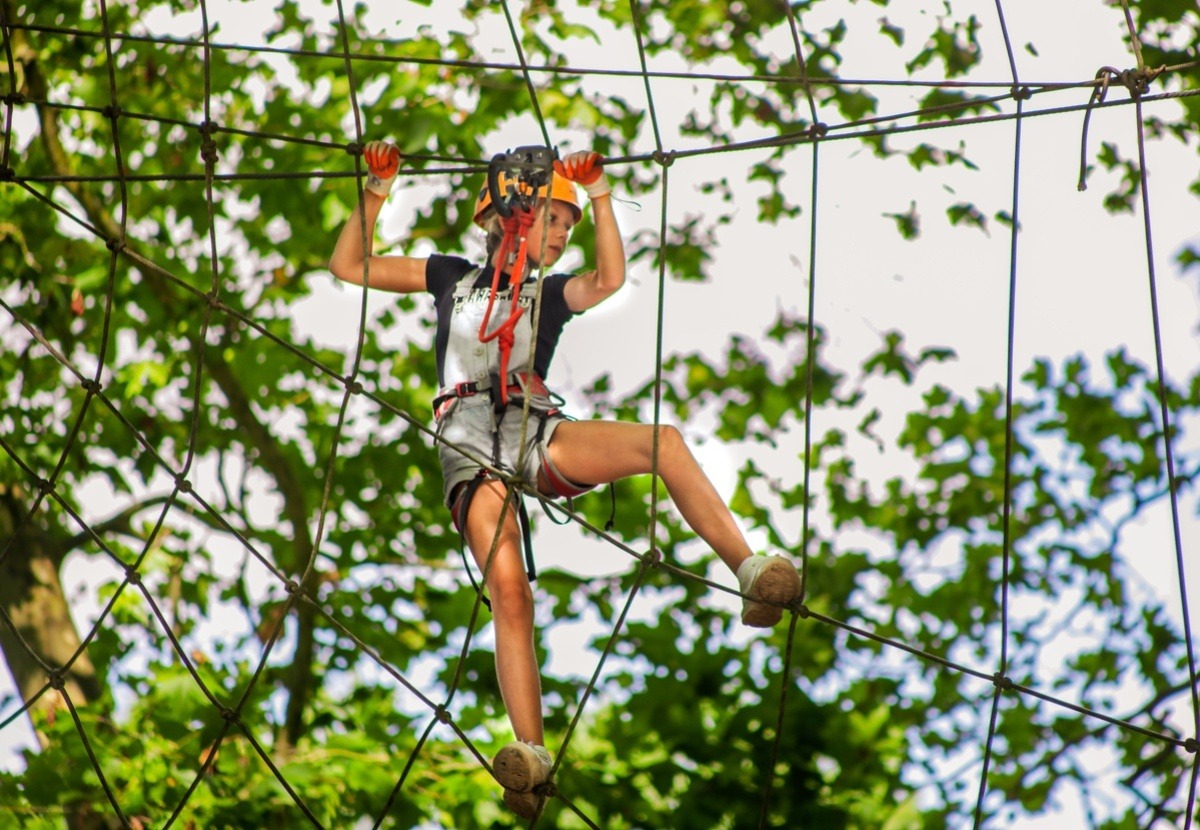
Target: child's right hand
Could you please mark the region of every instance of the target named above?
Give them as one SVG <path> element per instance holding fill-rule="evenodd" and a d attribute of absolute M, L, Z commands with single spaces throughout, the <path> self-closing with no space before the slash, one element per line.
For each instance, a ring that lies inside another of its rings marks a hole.
<path fill-rule="evenodd" d="M 399 150 L 393 143 L 377 140 L 367 143 L 362 154 L 367 165 L 369 175 L 364 188 L 383 197 L 387 196 L 393 184 L 400 165 L 401 155 Z"/>

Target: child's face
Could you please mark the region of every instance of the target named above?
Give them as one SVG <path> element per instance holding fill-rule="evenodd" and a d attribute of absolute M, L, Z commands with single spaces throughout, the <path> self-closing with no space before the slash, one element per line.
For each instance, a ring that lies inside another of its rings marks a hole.
<path fill-rule="evenodd" d="M 535 264 L 549 266 L 553 265 L 562 255 L 567 245 L 574 222 L 574 210 L 562 201 L 552 200 L 547 218 L 542 202 L 535 209 L 535 218 L 527 238 L 527 255 Z M 538 258 L 543 254 L 543 234 L 545 242 L 544 260 L 539 262 Z"/>

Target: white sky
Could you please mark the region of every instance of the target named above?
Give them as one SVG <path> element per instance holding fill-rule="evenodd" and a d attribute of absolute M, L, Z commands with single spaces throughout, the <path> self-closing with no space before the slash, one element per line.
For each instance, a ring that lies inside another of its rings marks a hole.
<path fill-rule="evenodd" d="M 895 138 L 892 145 L 962 141 L 979 170 L 915 171 L 901 158 L 880 161 L 851 141 L 827 142 L 820 151 L 816 321 L 831 335 L 826 359 L 850 372 L 877 345 L 879 332 L 899 328 L 913 352 L 925 346 L 952 346 L 959 360 L 928 371 L 927 377 L 964 391 L 1004 380 L 1009 254 L 1008 229 L 992 224 L 990 232 L 949 228 L 938 206 L 949 201 L 974 201 L 988 216 L 1011 205 L 1014 124 L 1006 122 Z M 1121 344 L 1146 363 L 1153 362 L 1142 217 L 1107 215 L 1101 201 L 1112 181 L 1094 170 L 1087 192 L 1077 192 L 1082 113 L 1027 119 L 1022 146 L 1016 345 L 1017 374 L 1037 355 L 1057 360 L 1079 351 L 1095 358 Z M 807 303 L 810 151 L 801 149 L 789 156 L 785 186 L 804 212 L 792 225 L 758 225 L 752 186 L 742 184 L 735 223 L 720 230 L 711 282 L 668 284 L 664 351 L 721 350 L 734 331 L 758 338 L 781 308 L 800 313 Z M 1195 152 L 1172 141 L 1154 141 L 1147 150 L 1159 297 L 1167 371 L 1182 380 L 1200 365 L 1196 280 L 1179 278 L 1172 259 L 1181 245 L 1200 236 L 1200 209 L 1187 188 L 1197 169 Z M 1008 3 L 1005 9 L 1022 81 L 1083 81 L 1101 66 L 1131 67 L 1121 12 L 1089 0 L 1057 0 L 1053 3 Z M 559 347 L 550 381 L 570 399 L 601 372 L 612 372 L 618 389 L 633 389 L 653 373 L 657 286 L 651 266 L 641 263 L 620 295 L 572 324 Z M 835 11 L 851 24 L 840 74 L 847 77 L 900 78 L 904 67 L 878 44 L 876 20 L 886 11 L 871 3 L 833 4 L 802 20 L 811 31 L 832 24 Z M 314 274 L 315 297 L 295 310 L 297 329 L 349 350 L 355 338 L 361 295 Z M 628 566 L 625 556 L 568 528 L 543 526 L 535 543 L 541 568 L 564 567 L 583 573 L 607 574 Z M 1179 605 L 1170 524 L 1163 510 L 1152 510 L 1134 530 L 1140 576 Z M 734 181 L 761 155 L 749 151 L 677 160 L 670 172 L 669 204 L 677 216 L 705 205 L 694 183 L 719 168 Z M 986 58 L 972 78 L 1006 82 L 1010 77 L 993 1 L 955 2 L 956 16 L 977 15 Z M 1136 154 L 1133 107 L 1096 111 L 1090 124 L 1089 155 L 1093 161 L 1102 141 L 1116 142 L 1126 157 Z M 590 631 L 564 626 L 543 634 L 552 654 L 548 671 L 590 673 L 591 666 L 572 662 Z M 686 82 L 663 80 L 651 84 L 661 125 L 674 125 L 697 103 Z M 607 41 L 600 45 L 580 42 L 572 52 L 572 65 L 637 68 L 636 49 Z M 209 3 L 223 41 L 255 42 L 261 36 L 242 4 Z M 697 451 L 721 491 L 730 492 L 739 460 L 728 449 L 708 443 Z M 423 190 L 397 188 L 380 227 L 390 239 L 400 236 Z M 639 196 L 640 208 L 618 205 L 618 218 L 628 238 L 639 227 L 657 228 L 660 201 Z M 917 243 L 902 241 L 884 212 L 903 212 L 914 198 L 922 209 L 923 235 Z M 0 732 L 0 768 L 17 767 L 16 750 L 31 740 L 23 723 Z M 893 432 L 917 399 L 900 393 L 874 403 L 886 412 L 881 433 Z M 513 60 L 506 28 L 496 26 L 480 39 L 483 59 Z M 540 140 L 530 119 L 509 125 L 493 142 L 498 149 Z M 641 81 L 588 79 L 598 92 L 645 101 Z M 1083 104 L 1088 93 L 1080 91 L 1033 98 L 1029 108 Z M 780 453 L 763 462 L 785 479 L 802 474 L 796 456 Z M 883 477 L 895 460 L 873 455 L 865 444 L 861 470 Z M 881 112 L 907 110 L 909 92 L 876 90 L 887 102 Z M 1019 823 L 1022 829 L 1069 823 L 1071 804 L 1065 812 Z M 935 14 L 942 4 L 923 0 L 905 7 L 909 19 Z M 1185 550 L 1193 547 L 1198 529 L 1189 509 L 1183 530 Z M 1193 618 L 1199 610 L 1200 580 L 1188 573 Z M 587 145 L 586 135 L 555 136 L 567 150 Z M 1176 103 L 1151 104 L 1147 111 L 1171 118 Z M 444 24 L 444 3 L 427 12 L 431 26 Z M 652 69 L 685 69 L 665 56 Z M 87 582 L 86 568 L 75 568 L 66 577 Z M 11 692 L 7 675 L 0 677 L 0 696 Z M 393 32 L 394 18 L 383 16 L 380 28 Z M 837 113 L 821 112 L 823 121 L 840 123 Z M 1113 87 L 1109 99 L 1124 97 L 1124 89 Z M 899 12 L 889 9 L 893 22 L 904 24 Z M 647 131 L 643 152 L 654 149 Z M 376 295 L 373 310 L 389 301 Z M 1037 57 L 1022 47 L 1032 41 Z"/>

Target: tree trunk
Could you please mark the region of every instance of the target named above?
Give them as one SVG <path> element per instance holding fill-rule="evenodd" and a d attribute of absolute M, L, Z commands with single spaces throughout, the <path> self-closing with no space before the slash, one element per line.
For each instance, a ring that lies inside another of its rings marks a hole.
<path fill-rule="evenodd" d="M 28 702 L 45 687 L 49 679 L 44 663 L 51 669 L 61 669 L 80 647 L 81 639 L 70 614 L 70 607 L 61 584 L 58 557 L 49 551 L 48 536 L 29 524 L 19 528 L 28 511 L 28 504 L 14 489 L 6 489 L 0 496 L 0 605 L 12 626 L 0 621 L 0 647 L 21 699 Z M 63 675 L 63 691 L 77 707 L 93 701 L 100 696 L 102 685 L 87 654 L 83 652 Z M 49 715 L 66 706 L 62 694 L 50 688 L 40 696 L 31 711 Z M 47 739 L 39 731 L 36 735 L 44 750 Z M 42 719 L 34 716 L 35 725 Z"/>

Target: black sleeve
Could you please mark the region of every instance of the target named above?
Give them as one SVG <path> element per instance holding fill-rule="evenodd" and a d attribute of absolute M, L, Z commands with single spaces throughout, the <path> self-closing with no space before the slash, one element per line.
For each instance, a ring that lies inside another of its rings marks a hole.
<path fill-rule="evenodd" d="M 426 266 L 426 289 L 437 301 L 453 290 L 459 280 L 474 267 L 468 260 L 458 257 L 435 254 L 428 258 Z"/>
<path fill-rule="evenodd" d="M 562 273 L 546 275 L 543 283 L 542 292 L 542 303 L 546 313 L 555 319 L 565 321 L 578 314 L 570 309 L 565 298 L 565 286 L 575 275 Z"/>

